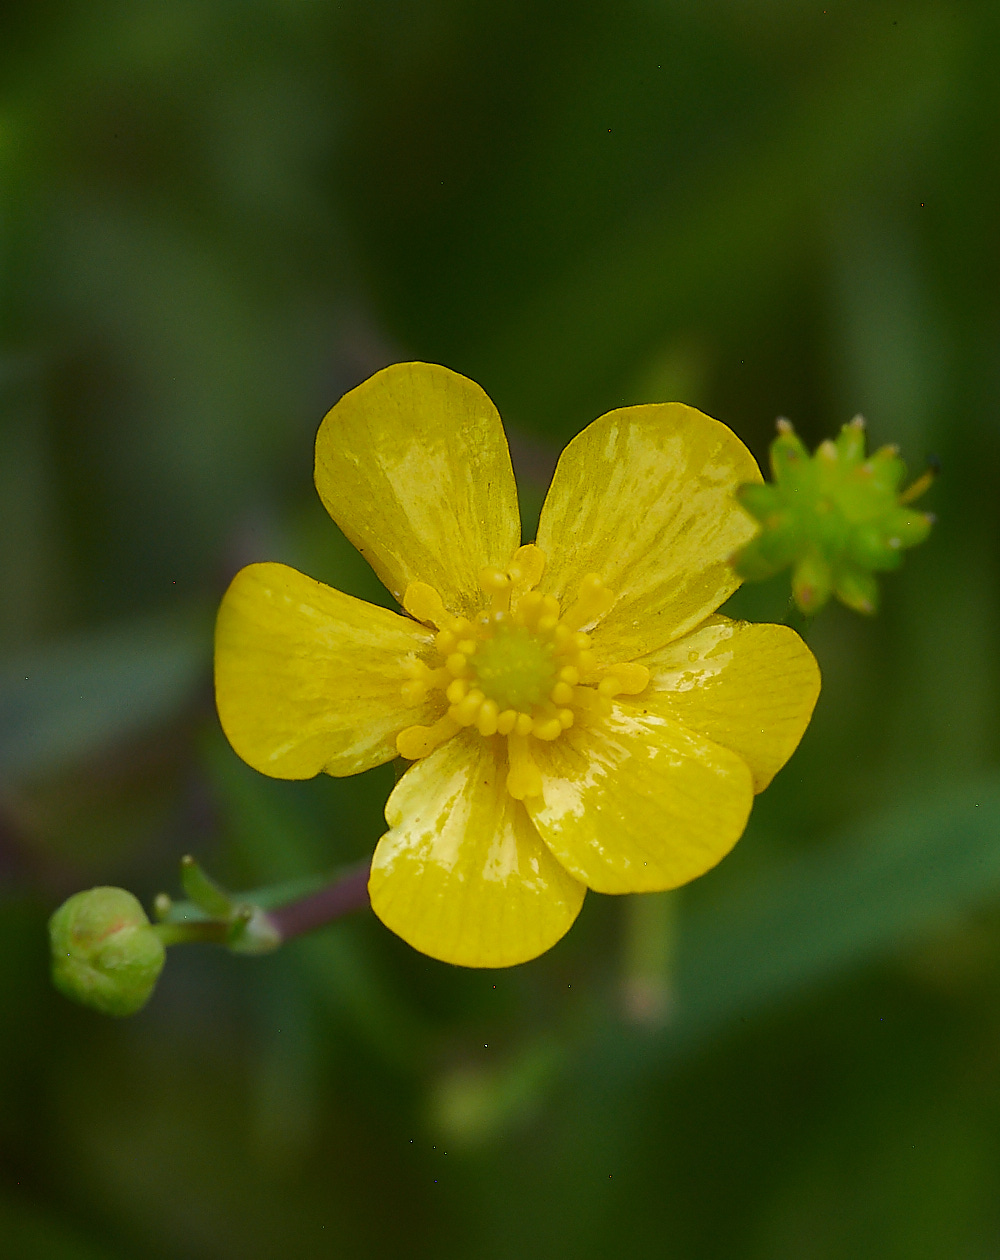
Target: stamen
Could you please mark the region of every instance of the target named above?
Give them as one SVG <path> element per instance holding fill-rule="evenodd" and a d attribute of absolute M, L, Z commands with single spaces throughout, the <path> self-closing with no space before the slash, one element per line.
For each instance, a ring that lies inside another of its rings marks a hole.
<path fill-rule="evenodd" d="M 404 699 L 408 704 L 415 705 L 421 703 L 432 688 L 445 686 L 450 677 L 446 669 L 431 670 L 423 661 L 413 659 L 405 663 L 405 672 L 409 675 L 410 681 L 404 683 L 401 690 Z"/>
<path fill-rule="evenodd" d="M 485 737 L 491 736 L 497 732 L 499 712 L 497 704 L 489 699 L 485 699 L 479 709 L 475 724 L 480 734 Z"/>
<path fill-rule="evenodd" d="M 473 728 L 484 738 L 505 737 L 508 751 L 507 789 L 518 801 L 541 795 L 543 779 L 532 754 L 532 740 L 555 741 L 584 715 L 595 720 L 611 712 L 615 695 L 638 695 L 649 684 L 649 669 L 634 662 L 600 666 L 584 626 L 592 626 L 614 605 L 615 597 L 597 573 L 586 575 L 568 611 L 561 614 L 560 600 L 535 589 L 545 569 L 545 555 L 534 543 L 518 548 L 506 569 L 489 566 L 478 574 L 485 604 L 473 619 L 449 615 L 437 590 L 425 583 L 411 583 L 404 596 L 403 607 L 414 618 L 436 627 L 435 645 L 440 656 L 437 668 L 414 656 L 403 663 L 402 699 L 409 705 L 423 704 L 434 691 L 439 702 L 447 698 L 448 711 L 431 726 L 409 726 L 396 737 L 398 752 L 412 761 L 424 756 L 461 730 Z"/>
<path fill-rule="evenodd" d="M 578 630 L 584 625 L 593 623 L 609 611 L 615 601 L 615 593 L 605 586 L 599 574 L 592 573 L 585 576 L 581 583 L 576 602 L 571 607 L 563 616 L 562 623 L 570 628 Z"/>
<path fill-rule="evenodd" d="M 554 631 L 560 620 L 560 605 L 558 599 L 551 595 L 545 595 L 542 599 L 541 609 L 536 625 L 536 632 L 540 634 L 548 634 Z"/>
<path fill-rule="evenodd" d="M 474 725 L 485 697 L 482 691 L 475 689 L 470 691 L 463 699 L 449 708 L 447 716 L 463 727 Z"/>
<path fill-rule="evenodd" d="M 515 609 L 515 621 L 519 624 L 533 630 L 542 607 L 543 597 L 538 591 L 530 590 L 522 596 Z"/>
<path fill-rule="evenodd" d="M 550 698 L 553 703 L 557 705 L 566 705 L 572 702 L 574 694 L 574 690 L 573 686 L 565 682 L 558 682 L 550 693 Z"/>
<path fill-rule="evenodd" d="M 509 769 L 506 782 L 507 788 L 512 797 L 519 800 L 542 795 L 542 778 L 537 766 L 531 757 L 526 736 L 516 735 L 508 736 L 508 751 Z"/>
<path fill-rule="evenodd" d="M 602 676 L 597 689 L 603 694 L 610 696 L 621 694 L 640 694 L 648 685 L 650 676 L 648 668 L 638 663 L 621 663 L 612 666 L 604 667 L 600 672 Z"/>
<path fill-rule="evenodd" d="M 544 551 L 535 544 L 526 544 L 518 549 L 513 556 L 508 572 L 515 593 L 522 594 L 534 588 L 540 580 L 546 565 L 546 557 Z"/>
<path fill-rule="evenodd" d="M 446 715 L 430 726 L 415 725 L 401 730 L 396 739 L 396 748 L 400 755 L 409 760 L 416 760 L 427 756 L 437 747 L 448 740 L 459 731 L 460 727 Z"/>
<path fill-rule="evenodd" d="M 490 612 L 506 612 L 510 607 L 511 579 L 506 572 L 496 568 L 488 567 L 480 571 L 478 578 L 480 586 L 484 592 L 491 597 Z"/>
<path fill-rule="evenodd" d="M 429 584 L 421 582 L 414 582 L 407 587 L 403 597 L 403 608 L 418 621 L 431 624 L 442 629 L 451 619 L 445 608 L 440 594 Z"/>
<path fill-rule="evenodd" d="M 548 741 L 556 739 L 562 732 L 563 728 L 558 714 L 550 717 L 534 719 L 531 733 L 537 738 Z"/>
<path fill-rule="evenodd" d="M 457 704 L 463 700 L 468 692 L 469 687 L 468 682 L 465 678 L 454 678 L 448 685 L 445 691 L 446 696 L 451 704 Z"/>

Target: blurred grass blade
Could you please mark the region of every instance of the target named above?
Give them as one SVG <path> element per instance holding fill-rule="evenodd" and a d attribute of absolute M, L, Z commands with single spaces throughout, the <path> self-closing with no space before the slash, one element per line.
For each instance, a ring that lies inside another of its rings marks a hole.
<path fill-rule="evenodd" d="M 194 613 L 181 617 L 162 617 L 113 627 L 25 652 L 0 664 L 0 779 L 22 778 L 58 769 L 169 719 L 187 700 L 208 671 L 211 635 L 207 617 Z"/>
<path fill-rule="evenodd" d="M 991 777 L 973 785 L 881 814 L 816 852 L 806 854 L 783 869 L 771 870 L 735 894 L 682 920 L 677 950 L 678 1032 L 701 1035 L 764 1004 L 914 942 L 977 903 L 1000 894 L 1000 779 Z"/>

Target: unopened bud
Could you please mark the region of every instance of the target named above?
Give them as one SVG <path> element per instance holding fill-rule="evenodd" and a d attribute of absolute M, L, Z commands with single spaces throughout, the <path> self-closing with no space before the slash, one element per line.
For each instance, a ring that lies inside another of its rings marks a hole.
<path fill-rule="evenodd" d="M 72 895 L 52 916 L 49 923 L 52 957 L 52 979 L 56 987 L 67 997 L 105 1014 L 121 1017 L 137 1013 L 150 997 L 165 961 L 164 944 L 136 898 L 125 890 L 112 887 L 98 887 Z"/>

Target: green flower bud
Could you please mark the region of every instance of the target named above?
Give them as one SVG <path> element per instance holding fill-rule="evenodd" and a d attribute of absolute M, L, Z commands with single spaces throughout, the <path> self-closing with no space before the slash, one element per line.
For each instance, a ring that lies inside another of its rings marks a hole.
<path fill-rule="evenodd" d="M 787 420 L 781 420 L 770 453 L 773 483 L 742 486 L 737 493 L 740 503 L 760 524 L 759 532 L 733 559 L 734 568 L 747 581 L 760 581 L 792 566 L 792 596 L 803 614 L 814 615 L 833 594 L 849 607 L 868 614 L 876 610 L 879 595 L 874 573 L 899 568 L 904 550 L 925 540 L 934 518 L 906 506 L 932 483 L 933 474 L 930 470 L 907 490 L 900 492 L 906 469 L 895 447 L 885 446 L 867 458 L 863 419 L 856 417 L 834 441 L 824 441 L 811 457 Z"/>
<path fill-rule="evenodd" d="M 144 1006 L 155 986 L 165 960 L 164 944 L 136 898 L 125 890 L 112 887 L 99 887 L 73 895 L 53 914 L 49 922 L 53 983 L 65 996 L 102 1013 L 120 1017 L 136 1013 Z"/>

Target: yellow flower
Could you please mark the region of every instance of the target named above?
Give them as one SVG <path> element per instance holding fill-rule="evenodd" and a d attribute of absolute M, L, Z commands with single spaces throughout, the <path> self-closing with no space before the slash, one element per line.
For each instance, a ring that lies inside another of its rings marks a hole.
<path fill-rule="evenodd" d="M 681 403 L 627 407 L 602 416 L 564 450 L 542 510 L 536 543 L 522 546 L 515 484 L 500 415 L 478 385 L 442 367 L 413 362 L 389 367 L 346 395 L 327 415 L 317 435 L 315 481 L 326 508 L 409 616 L 360 602 L 278 563 L 253 564 L 237 574 L 220 607 L 216 637 L 216 694 L 222 727 L 237 753 L 256 770 L 284 779 L 353 774 L 401 756 L 412 762 L 386 803 L 387 831 L 374 852 L 369 888 L 373 910 L 389 928 L 429 956 L 468 966 L 507 966 L 538 956 L 563 936 L 579 912 L 586 889 L 619 894 L 674 888 L 705 872 L 730 850 L 745 828 L 752 801 L 796 749 L 819 693 L 819 668 L 806 646 L 788 627 L 738 623 L 713 613 L 740 583 L 727 561 L 757 527 L 732 496 L 738 485 L 762 480 L 752 455 L 726 426 Z"/>

